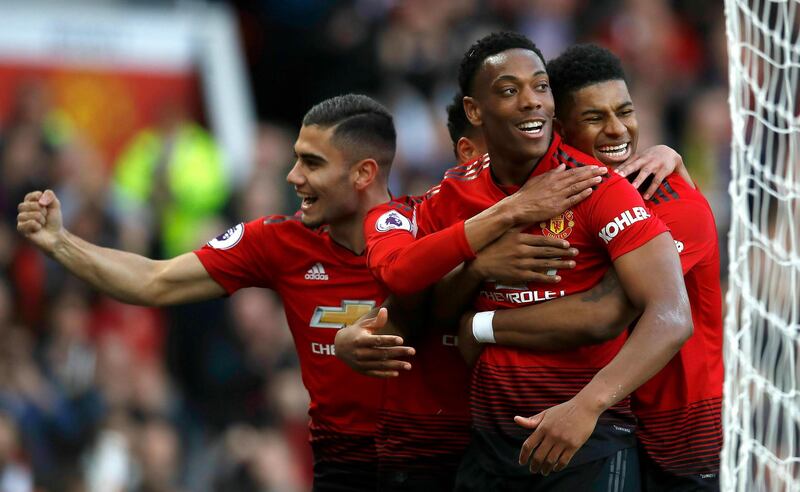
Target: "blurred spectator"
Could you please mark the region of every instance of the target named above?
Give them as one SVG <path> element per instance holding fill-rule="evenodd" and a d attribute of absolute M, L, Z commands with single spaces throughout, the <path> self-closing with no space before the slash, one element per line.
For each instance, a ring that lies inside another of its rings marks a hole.
<path fill-rule="evenodd" d="M 138 492 L 180 492 L 178 484 L 181 459 L 181 448 L 179 436 L 174 428 L 168 421 L 161 419 L 149 419 L 140 425 L 136 433 L 136 460 L 139 471 L 138 484 L 132 488 Z"/>
<path fill-rule="evenodd" d="M 158 127 L 144 129 L 135 136 L 123 151 L 116 165 L 114 175 L 114 197 L 122 227 L 121 236 L 121 249 L 146 254 L 151 252 L 157 257 L 173 257 L 194 249 L 204 241 L 197 233 L 204 230 L 203 223 L 220 211 L 226 203 L 229 191 L 220 151 L 210 134 L 197 124 L 188 120 L 186 109 L 167 101 L 162 108 Z"/>
<path fill-rule="evenodd" d="M 237 220 L 247 221 L 252 220 L 265 215 L 282 213 L 292 214 L 298 209 L 298 203 L 295 194 L 286 184 L 285 177 L 293 162 L 293 148 L 294 136 L 287 128 L 273 124 L 267 123 L 261 125 L 257 134 L 255 144 L 254 161 L 251 176 L 239 197 Z M 205 237 L 213 237 L 212 233 Z M 218 226 L 217 231 L 223 228 Z"/>
<path fill-rule="evenodd" d="M 134 466 L 132 454 L 132 425 L 130 420 L 124 412 L 118 410 L 110 413 L 105 423 L 98 431 L 96 440 L 84 458 L 84 473 L 86 480 L 88 492 L 120 492 L 128 490 L 133 481 L 134 473 Z"/>
<path fill-rule="evenodd" d="M 56 149 L 55 144 L 49 137 L 45 121 L 50 110 L 48 94 L 44 86 L 36 81 L 30 81 L 20 86 L 17 91 L 15 105 L 6 121 L 0 141 L 0 194 L 3 216 L 7 221 L 12 222 L 16 213 L 16 205 L 28 190 L 42 185 L 47 182 L 51 159 Z"/>
<path fill-rule="evenodd" d="M 226 470 L 215 480 L 215 490 L 234 490 L 244 492 L 272 491 L 277 492 L 297 492 L 308 489 L 308 483 L 303 480 L 296 457 L 291 454 L 284 437 L 280 434 L 267 429 L 261 430 L 249 427 L 234 427 L 228 431 L 222 444 L 221 454 L 225 456 Z"/>
<path fill-rule="evenodd" d="M 22 455 L 18 440 L 18 430 L 14 421 L 9 415 L 0 412 L 0 491 L 5 492 L 29 492 L 33 491 L 33 481 L 29 468 L 21 461 Z"/>

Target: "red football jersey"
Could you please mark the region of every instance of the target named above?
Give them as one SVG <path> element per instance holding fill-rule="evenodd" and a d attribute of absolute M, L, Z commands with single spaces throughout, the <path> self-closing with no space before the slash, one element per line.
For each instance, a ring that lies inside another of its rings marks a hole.
<path fill-rule="evenodd" d="M 632 407 L 639 421 L 638 431 L 641 444 L 653 461 L 666 471 L 677 475 L 718 474 L 722 439 L 721 416 L 722 389 L 724 372 L 722 354 L 722 300 L 718 238 L 713 213 L 704 196 L 685 182 L 680 176 L 673 175 L 668 177 L 649 201 L 650 208 L 670 228 L 680 256 L 694 324 L 694 333 L 667 366 L 632 395 Z"/>
<path fill-rule="evenodd" d="M 468 243 L 464 230 L 464 221 L 459 221 L 434 235 L 427 236 L 424 229 L 420 231 L 416 223 L 414 207 L 424 200 L 424 197 L 403 197 L 375 207 L 368 212 L 365 218 L 365 233 L 368 263 L 376 278 L 393 293 L 401 296 L 412 294 L 434 284 L 465 260 L 473 259 L 475 255 Z M 402 240 L 415 236 L 419 241 L 409 241 L 403 245 L 397 242 L 398 237 Z M 387 240 L 387 246 L 381 245 Z"/>
<path fill-rule="evenodd" d="M 378 446 L 380 474 L 396 472 L 413 473 L 417 475 L 454 473 L 469 441 L 470 425 L 468 388 L 470 372 L 459 353 L 454 329 L 447 330 L 430 325 L 418 339 L 406 340 L 416 348 L 416 354 L 412 359 L 412 369 L 401 373 L 399 377 L 387 380 L 384 399 L 378 422 Z M 413 290 L 420 290 L 426 284 L 434 282 L 462 262 L 461 256 L 474 256 L 466 243 L 462 225 L 459 231 L 454 227 L 454 234 L 460 234 L 461 240 L 435 240 L 429 246 L 439 257 L 411 260 L 416 268 L 406 268 L 401 264 L 409 262 L 409 257 L 394 249 L 385 255 L 369 256 L 371 268 L 378 272 L 377 279 L 391 286 L 408 285 Z M 414 207 L 423 199 L 419 197 L 401 197 L 371 209 L 365 220 L 365 236 L 369 251 L 380 253 L 384 249 L 373 245 L 396 234 L 389 231 L 405 232 L 422 240 L 426 233 L 414 227 Z M 444 255 L 451 259 L 442 261 Z"/>
<path fill-rule="evenodd" d="M 486 346 L 473 372 L 471 391 L 472 419 L 479 450 L 485 455 L 480 461 L 489 469 L 498 474 L 529 473 L 516 463 L 520 444 L 530 433 L 513 424 L 514 415 L 533 415 L 573 397 L 604 366 L 615 356 L 626 339 L 624 334 L 614 340 L 606 343 L 563 352 L 538 352 L 491 345 Z M 485 282 L 474 306 L 480 311 L 519 307 L 587 290 L 598 283 L 616 258 L 637 248 L 667 230 L 664 224 L 650 214 L 638 193 L 628 182 L 612 173 L 605 178 L 589 198 L 559 216 L 531 227 L 527 232 L 559 237 L 567 240 L 580 251 L 575 269 L 559 272 L 563 280 L 556 286 L 542 284 L 504 285 L 494 282 Z M 516 190 L 498 186 L 492 178 L 488 156 L 447 171 L 443 180 L 416 209 L 416 226 L 419 231 L 432 232 L 445 229 L 488 208 Z M 573 459 L 570 465 L 576 465 L 615 453 L 619 449 L 633 445 L 634 420 L 629 408 L 629 399 L 624 399 L 601 416 L 595 433 Z M 560 136 L 554 135 L 550 148 L 531 175 L 545 173 L 563 163 L 570 167 L 599 163 L 591 157 L 561 143 Z M 410 232 L 395 229 L 383 233 L 384 240 L 367 244 L 383 251 L 369 251 L 371 269 L 374 258 L 384 257 L 393 248 L 406 248 L 413 237 Z"/>
<path fill-rule="evenodd" d="M 357 255 L 333 241 L 326 228 L 312 229 L 305 227 L 296 217 L 273 216 L 235 226 L 195 253 L 211 276 L 230 294 L 245 287 L 262 287 L 272 289 L 280 295 L 299 357 L 303 381 L 311 400 L 309 409 L 311 441 L 316 461 L 373 462 L 377 459 L 374 439 L 383 381 L 357 374 L 335 356 L 334 338 L 338 329 L 353 322 L 384 300 L 387 293 L 374 279 L 366 266 L 365 256 Z"/>

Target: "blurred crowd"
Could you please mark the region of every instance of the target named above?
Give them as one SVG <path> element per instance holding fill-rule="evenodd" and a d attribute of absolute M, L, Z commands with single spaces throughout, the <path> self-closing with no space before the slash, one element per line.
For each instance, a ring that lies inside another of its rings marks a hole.
<path fill-rule="evenodd" d="M 304 111 L 319 100 L 343 92 L 367 92 L 386 104 L 394 114 L 398 132 L 398 151 L 391 188 L 395 194 L 423 192 L 454 162 L 443 110 L 453 96 L 458 63 L 465 49 L 477 38 L 496 29 L 520 30 L 534 40 L 549 59 L 574 42 L 601 42 L 624 60 L 640 124 L 640 148 L 664 142 L 679 151 L 698 185 L 713 205 L 721 234 L 727 230 L 730 132 L 726 95 L 727 82 L 723 11 L 718 3 L 683 0 L 378 0 L 326 1 L 231 1 L 237 11 L 260 123 L 249 180 L 237 188 L 225 179 L 220 152 L 203 122 L 193 121 L 183 108 L 166 105 L 158 122 L 135 135 L 120 154 L 109 161 L 50 102 L 47 85 L 32 80 L 19 87 L 13 112 L 0 116 L 0 361 L 0 492 L 49 491 L 292 491 L 309 489 L 311 455 L 307 443 L 307 399 L 280 303 L 271 292 L 248 289 L 228 299 L 161 310 L 121 304 L 98 294 L 22 241 L 15 230 L 17 204 L 29 190 L 53 188 L 62 201 L 66 228 L 90 242 L 156 257 L 172 256 L 198 247 L 234 223 L 272 213 L 291 213 L 298 205 L 284 178 L 292 162 L 292 143 Z"/>

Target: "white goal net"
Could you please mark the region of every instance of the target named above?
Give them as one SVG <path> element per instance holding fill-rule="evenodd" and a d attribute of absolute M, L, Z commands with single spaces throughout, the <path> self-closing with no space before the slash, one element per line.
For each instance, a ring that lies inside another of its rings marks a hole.
<path fill-rule="evenodd" d="M 732 136 L 732 212 L 729 250 L 730 262 L 725 331 L 725 400 L 723 413 L 724 439 L 721 468 L 722 491 L 800 491 L 800 101 L 800 0 L 725 0 L 726 29 L 728 45 Z"/>

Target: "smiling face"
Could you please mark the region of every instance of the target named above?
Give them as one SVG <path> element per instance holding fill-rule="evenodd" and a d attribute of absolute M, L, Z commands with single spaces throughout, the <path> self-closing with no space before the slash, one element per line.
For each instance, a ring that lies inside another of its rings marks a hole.
<path fill-rule="evenodd" d="M 309 227 L 317 227 L 324 224 L 333 224 L 356 214 L 359 197 L 354 184 L 354 177 L 351 171 L 352 165 L 345 155 L 332 141 L 335 127 L 323 128 L 317 125 L 301 126 L 294 148 L 296 161 L 287 176 L 287 181 L 293 185 L 297 194 L 302 200 L 301 206 L 302 222 Z"/>
<path fill-rule="evenodd" d="M 566 99 L 565 108 L 559 110 L 559 120 L 565 142 L 583 152 L 593 156 L 606 165 L 615 167 L 635 154 L 638 136 L 638 125 L 632 101 L 625 80 L 611 80 L 590 85 L 572 92 Z"/>
<path fill-rule="evenodd" d="M 493 159 L 497 157 L 516 163 L 526 163 L 535 162 L 547 152 L 552 134 L 552 120 L 555 106 L 544 64 L 537 54 L 530 50 L 516 48 L 507 50 L 486 58 L 475 75 L 473 86 L 473 97 L 465 97 L 465 109 L 471 122 L 481 129 Z"/>

